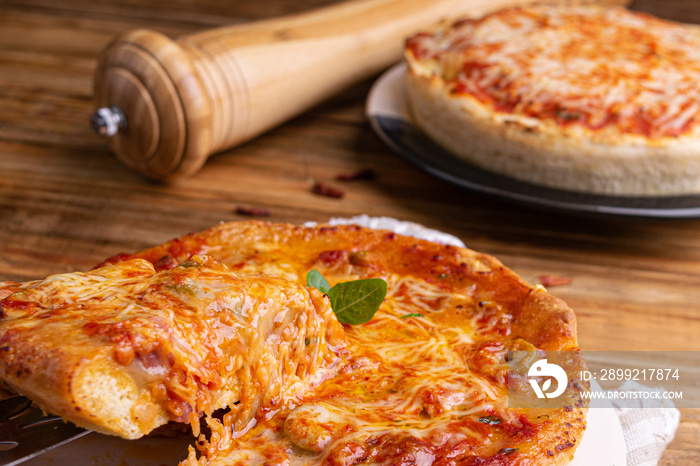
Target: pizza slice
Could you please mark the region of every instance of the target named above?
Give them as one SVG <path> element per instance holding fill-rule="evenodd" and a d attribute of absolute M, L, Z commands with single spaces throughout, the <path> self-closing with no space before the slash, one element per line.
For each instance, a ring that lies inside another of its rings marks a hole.
<path fill-rule="evenodd" d="M 12 389 L 31 398 L 45 410 L 94 431 L 135 439 L 170 421 L 190 423 L 198 435 L 200 417 L 221 408 L 230 408 L 228 419 L 237 432 L 249 428 L 261 406 L 288 406 L 313 386 L 334 374 L 345 352 L 345 333 L 331 311 L 328 298 L 314 289 L 309 289 L 279 276 L 237 274 L 211 257 L 195 255 L 167 270 L 156 272 L 151 262 L 141 259 L 128 260 L 84 273 L 61 274 L 25 284 L 4 283 L 0 289 L 0 379 Z"/>

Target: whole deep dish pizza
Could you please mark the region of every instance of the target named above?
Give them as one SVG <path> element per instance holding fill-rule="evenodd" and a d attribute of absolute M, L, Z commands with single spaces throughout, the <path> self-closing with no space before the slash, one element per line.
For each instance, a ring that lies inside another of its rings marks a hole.
<path fill-rule="evenodd" d="M 416 125 L 453 154 L 481 167 L 520 180 L 555 188 L 610 195 L 670 195 L 700 193 L 700 29 L 621 8 L 555 6 L 542 5 L 501 10 L 477 19 L 465 19 L 439 24 L 434 30 L 418 33 L 407 40 L 405 54 L 408 70 L 406 76 L 408 100 Z"/>
<path fill-rule="evenodd" d="M 2 284 L 0 330 L 0 377 L 7 385 L 38 400 L 43 407 L 81 425 L 130 438 L 141 436 L 166 421 L 190 423 L 198 434 L 201 421 L 206 427 L 183 465 L 307 465 L 398 464 L 449 465 L 566 464 L 572 458 L 585 430 L 587 406 L 580 395 L 567 398 L 570 402 L 550 408 L 527 409 L 508 406 L 508 358 L 511 351 L 578 351 L 574 312 L 540 286 L 529 285 L 493 257 L 467 249 L 352 225 L 307 227 L 253 221 L 223 224 L 199 233 L 190 234 L 142 252 L 115 256 L 91 272 L 57 275 L 38 282 Z M 310 273 L 324 278 L 329 286 L 371 278 L 386 282 L 386 294 L 378 310 L 366 323 L 341 324 L 329 291 L 308 286 Z M 586 387 L 573 377 L 567 387 L 576 395 Z"/>

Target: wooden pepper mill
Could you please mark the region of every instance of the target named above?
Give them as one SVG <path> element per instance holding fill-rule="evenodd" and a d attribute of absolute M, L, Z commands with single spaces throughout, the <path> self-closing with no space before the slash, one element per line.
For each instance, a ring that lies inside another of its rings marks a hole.
<path fill-rule="evenodd" d="M 95 100 L 99 108 L 91 120 L 98 133 L 110 136 L 113 150 L 124 163 L 152 179 L 165 179 L 178 175 L 189 175 L 198 171 L 210 155 L 246 141 L 304 111 L 351 85 L 376 73 L 401 59 L 404 37 L 443 18 L 465 14 L 478 15 L 501 7 L 525 3 L 529 0 L 354 0 L 303 14 L 209 30 L 173 39 L 151 30 L 135 30 L 117 37 L 100 56 L 94 83 Z"/>

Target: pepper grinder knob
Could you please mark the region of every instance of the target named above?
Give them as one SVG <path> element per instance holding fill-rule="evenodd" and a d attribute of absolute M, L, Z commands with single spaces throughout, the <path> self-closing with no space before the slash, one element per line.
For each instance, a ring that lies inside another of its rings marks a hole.
<path fill-rule="evenodd" d="M 100 108 L 91 116 L 90 123 L 95 133 L 102 136 L 109 137 L 116 135 L 119 131 L 125 131 L 127 127 L 127 120 L 122 110 L 117 106 L 113 106 L 111 107 L 104 107 Z"/>

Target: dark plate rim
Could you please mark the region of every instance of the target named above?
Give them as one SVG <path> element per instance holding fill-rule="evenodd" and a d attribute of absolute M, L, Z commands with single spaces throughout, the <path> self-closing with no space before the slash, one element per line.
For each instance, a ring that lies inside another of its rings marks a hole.
<path fill-rule="evenodd" d="M 381 139 L 400 156 L 429 174 L 459 187 L 525 205 L 567 212 L 612 216 L 677 219 L 684 218 L 700 218 L 700 195 L 666 196 L 608 196 L 555 189 L 532 184 L 484 170 L 451 154 L 427 137 L 423 132 L 416 128 L 405 114 L 405 109 L 386 109 L 393 104 L 391 99 L 383 99 L 381 104 L 377 103 L 382 93 L 392 86 L 401 85 L 400 77 L 402 73 L 397 72 L 397 66 L 388 70 L 374 85 L 367 101 L 367 112 L 371 126 Z"/>

